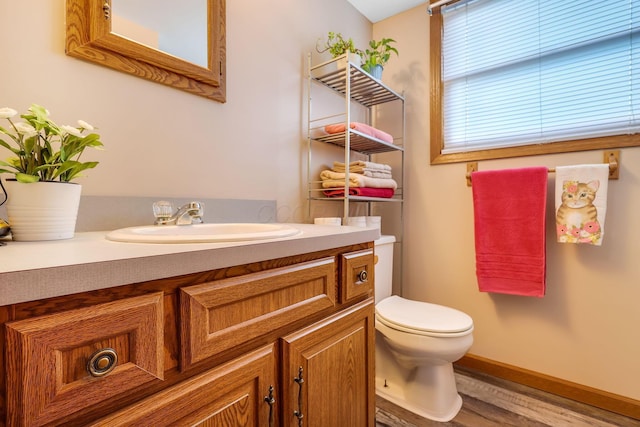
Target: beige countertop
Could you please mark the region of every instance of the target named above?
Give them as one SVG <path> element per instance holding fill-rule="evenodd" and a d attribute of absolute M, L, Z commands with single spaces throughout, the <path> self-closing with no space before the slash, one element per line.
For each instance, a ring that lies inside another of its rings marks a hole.
<path fill-rule="evenodd" d="M 286 238 L 245 242 L 166 244 L 126 243 L 110 241 L 105 238 L 107 232 L 95 232 L 77 233 L 73 239 L 37 242 L 8 242 L 6 246 L 0 247 L 0 306 L 16 303 L 106 288 L 261 261 L 372 241 L 379 237 L 379 230 L 375 228 L 362 228 L 346 226 L 328 226 L 304 224 L 288 224 L 301 229 L 300 234 Z"/>

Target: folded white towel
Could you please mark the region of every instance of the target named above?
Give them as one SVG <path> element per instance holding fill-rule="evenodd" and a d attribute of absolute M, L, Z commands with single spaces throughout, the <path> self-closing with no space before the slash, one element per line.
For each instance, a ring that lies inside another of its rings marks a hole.
<path fill-rule="evenodd" d="M 365 176 L 361 174 L 349 173 L 349 187 L 389 188 L 397 189 L 397 182 L 390 178 L 378 178 Z M 346 174 L 329 170 L 325 170 L 321 172 L 320 177 L 322 181 L 322 187 L 327 188 L 344 187 L 345 185 Z"/>
<path fill-rule="evenodd" d="M 349 163 L 350 171 L 354 171 L 358 172 L 366 168 L 372 170 L 379 170 L 390 171 L 392 170 L 391 166 L 384 164 L 377 163 L 365 161 L 354 161 Z M 334 161 L 333 167 L 332 169 L 338 172 L 345 172 L 345 163 L 341 162 Z M 358 169 L 360 170 L 353 170 Z"/>
<path fill-rule="evenodd" d="M 609 167 L 608 163 L 589 165 L 563 166 L 556 167 L 555 201 L 556 211 L 556 221 L 557 241 L 564 243 L 583 243 L 601 246 L 604 233 L 604 227 L 606 211 Z"/>
<path fill-rule="evenodd" d="M 388 178 L 386 179 L 392 178 L 392 175 L 390 171 L 383 170 L 379 170 L 366 168 L 362 168 L 361 172 L 358 172 L 365 176 L 369 177 L 380 178 Z M 355 171 L 350 169 L 350 172 L 354 172 L 358 173 Z"/>

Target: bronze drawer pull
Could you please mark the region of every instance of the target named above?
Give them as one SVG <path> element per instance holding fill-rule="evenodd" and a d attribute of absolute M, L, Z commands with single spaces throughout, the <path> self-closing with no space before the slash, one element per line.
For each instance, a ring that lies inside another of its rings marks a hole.
<path fill-rule="evenodd" d="M 270 385 L 269 390 L 269 395 L 264 397 L 264 401 L 269 405 L 269 414 L 268 423 L 269 427 L 272 427 L 274 422 L 274 418 L 273 407 L 276 401 L 276 400 L 273 395 L 274 394 L 274 390 L 273 385 Z"/>
<path fill-rule="evenodd" d="M 109 373 L 116 367 L 118 358 L 116 351 L 111 348 L 106 348 L 97 351 L 91 356 L 87 364 L 87 369 L 90 374 L 95 377 L 99 377 L 107 375 Z"/>
<path fill-rule="evenodd" d="M 367 270 L 363 270 L 358 273 L 357 278 L 359 282 L 366 282 L 368 278 L 368 274 Z"/>
<path fill-rule="evenodd" d="M 298 377 L 294 377 L 294 381 L 299 385 L 298 396 L 298 409 L 294 411 L 294 415 L 298 420 L 298 426 L 301 427 L 303 426 L 303 420 L 304 416 L 302 410 L 302 392 L 304 380 L 303 377 L 303 367 L 300 365 L 299 370 Z"/>

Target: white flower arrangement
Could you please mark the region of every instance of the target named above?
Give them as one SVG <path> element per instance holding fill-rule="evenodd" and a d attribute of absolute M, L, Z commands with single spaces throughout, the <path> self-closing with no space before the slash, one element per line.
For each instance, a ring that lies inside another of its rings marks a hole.
<path fill-rule="evenodd" d="M 42 106 L 33 103 L 26 113 L 20 116 L 23 120 L 16 123 L 13 119 L 19 112 L 9 107 L 0 108 L 0 119 L 6 119 L 9 123 L 8 129 L 0 126 L 0 138 L 3 134 L 9 137 L 0 139 L 0 145 L 9 150 L 14 156 L 4 161 L 0 160 L 0 173 L 13 173 L 17 181 L 25 183 L 41 181 L 54 181 L 69 182 L 78 176 L 80 172 L 94 167 L 99 163 L 94 161 L 80 162 L 79 158 L 87 147 L 101 148 L 103 145 L 98 134 L 92 132 L 95 128 L 83 120 L 78 120 L 78 127 L 66 125 L 59 126 L 49 118 L 49 112 Z M 85 135 L 85 131 L 91 132 Z"/>

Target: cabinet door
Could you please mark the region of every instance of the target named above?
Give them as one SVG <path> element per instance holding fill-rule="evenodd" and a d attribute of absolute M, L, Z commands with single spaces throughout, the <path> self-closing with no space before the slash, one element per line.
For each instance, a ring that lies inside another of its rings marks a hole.
<path fill-rule="evenodd" d="M 74 413 L 87 410 L 94 405 L 108 402 L 140 386 L 162 382 L 164 373 L 164 342 L 163 293 L 156 293 L 128 298 L 94 306 L 8 323 L 6 327 L 6 357 L 8 426 L 38 426 L 72 418 Z"/>
<path fill-rule="evenodd" d="M 375 422 L 374 358 L 374 309 L 373 298 L 363 302 L 300 331 L 283 338 L 283 426 L 324 427 L 328 426 L 373 427 Z M 303 423 L 298 423 L 302 417 Z"/>
<path fill-rule="evenodd" d="M 181 316 L 181 327 L 182 369 L 186 370 L 194 364 L 219 353 L 236 348 L 250 341 L 265 337 L 274 331 L 291 323 L 332 308 L 336 305 L 336 264 L 334 256 L 317 260 L 210 282 L 182 288 L 180 292 Z M 275 335 L 266 342 L 276 340 Z"/>
<path fill-rule="evenodd" d="M 276 374 L 274 344 L 260 349 L 185 381 L 100 420 L 91 425 L 104 427 L 127 426 L 145 427 L 180 426 L 224 427 L 269 427 L 278 425 L 276 394 L 274 389 L 270 394 L 270 388 L 276 385 Z"/>

